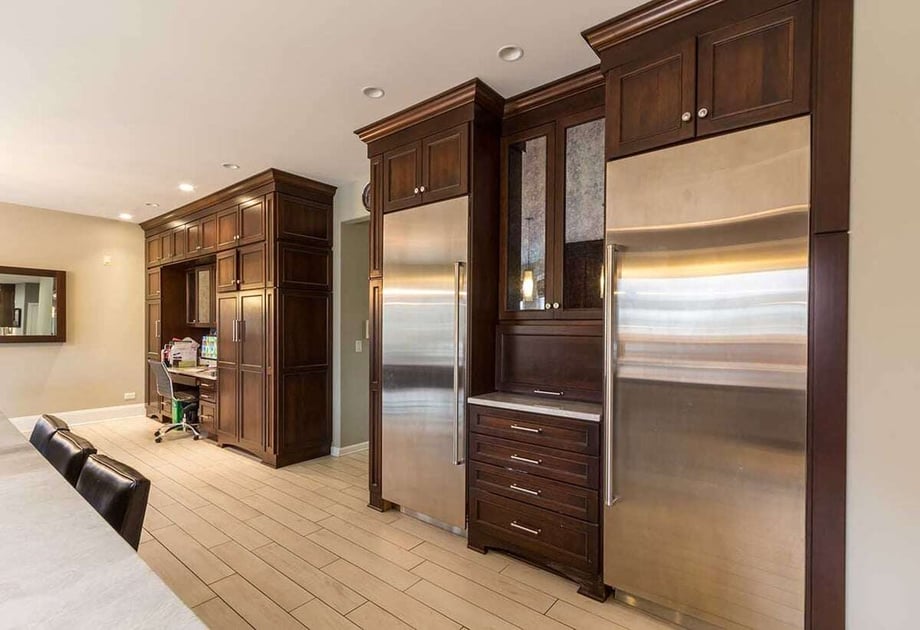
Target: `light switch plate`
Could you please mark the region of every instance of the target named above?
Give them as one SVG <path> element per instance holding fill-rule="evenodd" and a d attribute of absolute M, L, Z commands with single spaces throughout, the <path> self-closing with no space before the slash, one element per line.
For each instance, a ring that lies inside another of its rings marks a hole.
<path fill-rule="evenodd" d="M 134 392 L 128 392 L 124 394 L 124 400 L 128 401 L 137 399 L 136 398 L 136 393 Z"/>
<path fill-rule="evenodd" d="M 363 352 L 363 341 L 361 340 L 355 340 L 355 353 L 359 353 Z"/>

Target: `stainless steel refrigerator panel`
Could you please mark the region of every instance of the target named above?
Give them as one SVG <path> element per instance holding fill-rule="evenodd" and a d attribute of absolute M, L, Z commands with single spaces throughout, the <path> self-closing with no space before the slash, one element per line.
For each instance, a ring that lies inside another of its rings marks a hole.
<path fill-rule="evenodd" d="M 384 215 L 384 254 L 382 360 L 383 365 L 382 420 L 382 467 L 383 497 L 405 509 L 458 529 L 465 527 L 465 467 L 463 463 L 463 436 L 465 388 L 466 286 L 468 199 L 462 198 Z"/>
<path fill-rule="evenodd" d="M 605 579 L 625 601 L 651 603 L 658 614 L 669 608 L 671 619 L 691 627 L 802 628 L 804 621 L 808 277 L 809 121 L 807 117 L 608 163 L 607 243 L 608 247 L 607 357 L 607 446 L 604 564 Z"/>

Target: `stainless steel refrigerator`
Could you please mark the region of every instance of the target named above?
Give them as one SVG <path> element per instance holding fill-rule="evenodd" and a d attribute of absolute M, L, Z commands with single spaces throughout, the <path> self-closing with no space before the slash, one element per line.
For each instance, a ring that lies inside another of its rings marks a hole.
<path fill-rule="evenodd" d="M 384 215 L 384 239 L 382 341 L 383 386 L 382 393 L 382 470 L 383 498 L 424 519 L 461 531 L 465 528 L 465 488 L 464 435 L 467 311 L 468 197 L 463 197 Z"/>
<path fill-rule="evenodd" d="M 620 599 L 689 627 L 790 629 L 804 626 L 806 517 L 806 451 L 810 118 L 803 117 L 610 162 L 607 167 L 605 341 L 606 345 L 604 575 Z"/>

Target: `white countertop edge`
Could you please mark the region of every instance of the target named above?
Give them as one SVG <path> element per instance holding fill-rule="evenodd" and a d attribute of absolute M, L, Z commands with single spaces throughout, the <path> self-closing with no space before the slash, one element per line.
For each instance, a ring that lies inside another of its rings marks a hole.
<path fill-rule="evenodd" d="M 601 414 L 567 409 L 536 401 L 533 403 L 513 402 L 502 400 L 498 400 L 477 396 L 467 398 L 467 403 L 481 406 L 548 415 L 592 422 L 600 422 Z"/>

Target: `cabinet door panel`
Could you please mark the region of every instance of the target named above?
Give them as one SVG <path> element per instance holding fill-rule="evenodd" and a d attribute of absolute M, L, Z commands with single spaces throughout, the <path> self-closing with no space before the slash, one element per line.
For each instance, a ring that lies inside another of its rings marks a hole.
<path fill-rule="evenodd" d="M 379 155 L 370 161 L 370 216 L 369 243 L 369 277 L 379 277 L 382 273 L 383 256 L 382 249 L 383 238 L 382 231 L 382 159 Z"/>
<path fill-rule="evenodd" d="M 186 232 L 187 254 L 196 254 L 200 253 L 202 246 L 201 233 L 202 225 L 200 221 L 196 221 L 186 226 Z"/>
<path fill-rule="evenodd" d="M 161 272 L 159 268 L 148 270 L 147 275 L 147 284 L 146 295 L 147 299 L 159 299 L 161 294 Z"/>
<path fill-rule="evenodd" d="M 161 304 L 159 300 L 156 301 L 148 301 L 146 304 L 146 319 L 147 341 L 147 352 L 159 355 L 161 348 L 161 314 Z"/>
<path fill-rule="evenodd" d="M 501 285 L 503 319 L 525 318 L 530 319 L 552 318 L 552 295 L 548 279 L 553 277 L 553 258 L 547 254 L 553 248 L 550 236 L 552 221 L 554 186 L 553 167 L 555 140 L 555 126 L 550 124 L 502 140 L 502 256 Z"/>
<path fill-rule="evenodd" d="M 265 364 L 265 299 L 263 291 L 244 293 L 239 296 L 240 308 L 240 323 L 238 327 L 238 336 L 240 340 L 240 365 L 252 368 L 262 368 Z"/>
<path fill-rule="evenodd" d="M 239 373 L 236 365 L 224 365 L 218 364 L 217 372 L 218 376 L 218 395 L 217 430 L 222 433 L 233 438 L 238 437 L 238 419 Z"/>
<path fill-rule="evenodd" d="M 257 242 L 265 239 L 265 205 L 264 198 L 261 197 L 240 205 L 239 214 L 239 229 L 238 233 L 239 237 L 238 241 L 240 244 Z"/>
<path fill-rule="evenodd" d="M 468 126 L 464 124 L 426 138 L 422 142 L 422 185 L 424 189 L 422 193 L 422 203 L 429 203 L 466 194 L 468 190 Z"/>
<path fill-rule="evenodd" d="M 654 148 L 692 138 L 695 132 L 695 40 L 687 40 L 677 46 L 650 57 L 612 69 L 607 76 L 607 104 L 609 124 L 606 131 L 608 159 Z M 683 120 L 685 114 L 689 114 L 689 120 Z"/>
<path fill-rule="evenodd" d="M 239 394 L 240 398 L 239 439 L 251 448 L 262 449 L 264 445 L 264 430 L 265 416 L 264 407 L 265 381 L 263 371 L 259 369 L 253 370 L 244 367 L 239 373 Z"/>
<path fill-rule="evenodd" d="M 218 220 L 218 216 L 215 214 L 203 218 L 201 221 L 201 249 L 200 253 L 209 253 L 217 249 L 219 241 Z"/>
<path fill-rule="evenodd" d="M 174 246 L 175 245 L 174 234 L 171 230 L 160 234 L 160 245 L 161 261 L 168 262 L 174 257 Z"/>
<path fill-rule="evenodd" d="M 222 249 L 230 247 L 234 247 L 239 239 L 239 221 L 238 206 L 218 213 L 217 218 L 217 229 L 218 239 L 217 248 Z"/>
<path fill-rule="evenodd" d="M 148 266 L 158 264 L 161 260 L 161 240 L 159 235 L 146 238 L 146 261 Z"/>
<path fill-rule="evenodd" d="M 383 161 L 384 212 L 402 209 L 421 203 L 420 193 L 416 191 L 420 185 L 420 143 L 416 142 L 410 145 L 392 150 L 384 154 Z"/>
<path fill-rule="evenodd" d="M 239 345 L 236 339 L 235 331 L 237 327 L 235 323 L 238 319 L 238 297 L 234 295 L 222 295 L 217 298 L 217 345 L 218 364 L 237 365 L 239 361 Z"/>
<path fill-rule="evenodd" d="M 173 240 L 173 254 L 176 259 L 184 258 L 188 252 L 187 238 L 186 231 L 186 227 L 184 226 L 174 229 L 172 236 Z"/>
<path fill-rule="evenodd" d="M 261 288 L 265 286 L 266 266 L 265 247 L 264 243 L 260 243 L 238 249 L 239 288 L 243 290 L 255 288 Z"/>
<path fill-rule="evenodd" d="M 237 254 L 236 250 L 224 252 L 216 256 L 216 290 L 220 292 L 235 291 L 238 286 L 237 259 Z"/>
<path fill-rule="evenodd" d="M 559 136 L 557 142 L 557 207 L 555 227 L 554 304 L 556 318 L 598 319 L 602 317 L 603 295 L 603 254 L 605 222 L 605 180 L 604 137 L 605 122 L 601 108 L 565 118 L 558 122 Z"/>
<path fill-rule="evenodd" d="M 810 15 L 807 2 L 798 2 L 709 33 L 699 38 L 699 86 L 698 107 L 708 110 L 707 116 L 698 118 L 697 129 L 700 136 L 805 113 L 809 110 L 810 36 Z"/>

